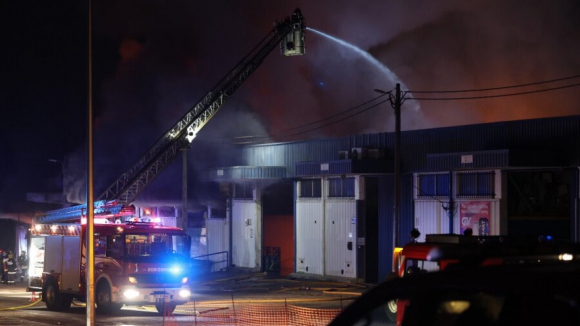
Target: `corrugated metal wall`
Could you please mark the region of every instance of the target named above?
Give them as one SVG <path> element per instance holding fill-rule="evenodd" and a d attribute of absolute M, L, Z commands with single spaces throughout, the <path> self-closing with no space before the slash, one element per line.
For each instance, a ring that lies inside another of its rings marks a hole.
<path fill-rule="evenodd" d="M 574 242 L 580 242 L 580 178 L 579 180 L 580 173 L 579 169 L 575 168 L 571 174 L 572 176 L 570 194 L 571 199 L 570 200 L 571 208 L 572 212 L 571 217 L 571 240 Z"/>
<path fill-rule="evenodd" d="M 514 121 L 424 130 L 407 131 L 401 132 L 402 156 L 402 173 L 407 174 L 414 172 L 430 171 L 427 162 L 427 154 L 458 153 L 480 151 L 498 151 L 509 149 L 550 148 L 562 154 L 565 166 L 580 166 L 580 116 L 531 120 Z M 393 157 L 394 133 L 379 133 L 291 143 L 250 146 L 224 152 L 226 166 L 239 165 L 262 166 L 286 166 L 288 178 L 296 176 L 295 162 L 320 162 L 338 159 L 338 151 L 347 151 L 354 147 L 380 148 L 385 150 L 387 159 Z M 392 268 L 392 250 L 393 182 L 392 175 L 379 178 L 379 279 L 383 279 Z M 407 181 L 401 183 L 400 231 L 399 238 L 402 245 L 410 239 L 408 234 L 414 223 L 414 210 L 412 178 L 406 177 Z M 308 253 L 301 241 L 312 244 L 311 238 L 315 229 L 312 223 L 306 227 L 306 216 L 313 216 L 322 212 L 308 212 L 309 208 L 298 203 L 297 208 L 297 225 L 297 249 L 297 265 L 299 270 L 305 266 L 298 261 L 301 255 L 306 259 Z M 487 165 L 504 164 L 501 155 L 488 160 Z M 305 262 L 318 273 L 324 272 L 312 261 Z M 499 203 L 494 201 L 492 207 L 493 214 L 499 211 Z M 439 168 L 444 170 L 450 167 L 442 163 Z M 580 227 L 576 226 L 574 232 L 580 232 Z M 308 260 L 321 258 L 314 255 Z M 492 221 L 492 227 L 500 224 Z"/>
<path fill-rule="evenodd" d="M 460 209 L 461 203 L 474 202 L 490 202 L 490 235 L 500 235 L 500 200 L 473 200 L 463 201 L 461 200 L 455 201 L 455 205 L 453 220 L 453 229 L 450 233 L 449 226 L 449 211 L 443 207 L 448 207 L 448 201 L 426 200 L 415 200 L 415 225 L 421 233 L 421 235 L 418 241 L 423 242 L 426 234 L 452 233 L 459 234 L 460 226 Z M 478 230 L 472 227 L 475 235 L 478 235 Z"/>
<path fill-rule="evenodd" d="M 449 204 L 446 202 L 442 202 L 435 200 L 415 200 L 415 227 L 421 232 L 421 236 L 417 240 L 424 243 L 426 234 L 449 233 L 449 220 L 448 211 L 443 208 L 443 206 Z"/>
<path fill-rule="evenodd" d="M 233 264 L 238 267 L 255 268 L 260 268 L 261 262 L 261 216 L 260 207 L 257 202 L 250 200 L 234 200 L 232 206 L 232 244 L 233 242 L 231 259 Z"/>
<path fill-rule="evenodd" d="M 427 171 L 427 155 L 432 154 L 506 150 L 550 148 L 563 153 L 567 166 L 580 166 L 580 116 L 503 122 L 409 131 L 401 131 L 402 159 L 402 172 L 416 172 Z M 287 166 L 289 177 L 295 176 L 295 162 L 315 162 L 337 160 L 339 151 L 346 151 L 356 147 L 361 147 L 385 149 L 386 159 L 393 158 L 395 133 L 377 133 L 299 142 L 256 145 L 224 150 L 219 157 L 223 166 Z"/>
<path fill-rule="evenodd" d="M 433 154 L 427 154 L 428 164 L 428 169 L 431 171 L 439 171 L 443 170 L 445 171 L 453 169 L 467 169 L 493 167 L 505 167 L 509 166 L 509 150 L 497 150 L 495 151 L 455 153 Z M 462 156 L 468 156 L 472 159 L 471 163 L 466 163 L 462 162 Z"/>
<path fill-rule="evenodd" d="M 321 199 L 299 199 L 296 204 L 296 241 L 296 271 L 318 275 L 323 275 L 323 261 L 324 235 L 323 231 L 324 227 L 323 215 L 324 216 L 322 201 Z"/>
<path fill-rule="evenodd" d="M 393 246 L 393 198 L 394 180 L 392 176 L 388 176 L 378 178 L 378 203 L 379 207 L 378 212 L 379 216 L 378 225 L 378 235 L 379 251 L 378 258 L 379 262 L 378 267 L 378 280 L 380 281 L 385 280 L 388 274 L 392 272 Z"/>
<path fill-rule="evenodd" d="M 205 220 L 207 249 L 208 255 L 225 251 L 229 251 L 229 227 L 228 220 L 224 218 L 210 218 Z M 227 263 L 214 263 L 212 267 L 212 271 L 217 271 L 228 266 Z M 220 261 L 225 259 L 228 257 L 222 254 L 221 254 L 208 257 L 212 261 Z"/>
<path fill-rule="evenodd" d="M 325 275 L 356 278 L 356 262 L 356 201 L 353 199 L 330 199 L 325 202 L 325 253 L 324 257 L 325 261 Z"/>
<path fill-rule="evenodd" d="M 414 189 L 413 178 L 413 174 L 401 174 L 401 189 L 400 216 L 399 227 L 400 231 L 399 240 L 399 246 L 401 246 L 412 241 L 412 239 L 410 236 L 410 232 L 414 226 L 414 202 L 412 198 L 405 195 L 406 194 L 412 194 Z"/>
<path fill-rule="evenodd" d="M 378 277 L 379 281 L 384 280 L 393 269 L 392 262 L 394 249 L 393 244 L 394 186 L 394 175 L 387 175 L 378 178 L 378 222 L 379 226 L 378 235 L 379 245 L 378 252 L 379 256 L 378 273 Z M 410 232 L 414 226 L 414 204 L 413 197 L 405 196 L 406 193 L 413 193 L 413 175 L 409 174 L 401 174 L 401 190 L 402 196 L 399 209 L 399 246 L 411 242 Z"/>
<path fill-rule="evenodd" d="M 229 167 L 225 168 L 217 169 L 214 178 L 218 180 L 221 179 L 281 179 L 286 177 L 286 166 L 236 166 L 234 167 Z"/>

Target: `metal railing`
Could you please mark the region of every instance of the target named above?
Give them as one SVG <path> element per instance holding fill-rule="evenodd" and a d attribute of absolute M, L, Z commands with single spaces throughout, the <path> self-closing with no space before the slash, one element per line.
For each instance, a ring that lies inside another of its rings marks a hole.
<path fill-rule="evenodd" d="M 211 262 L 211 264 L 209 272 L 211 272 L 214 270 L 214 266 L 218 265 L 219 266 L 218 264 L 223 264 L 224 266 L 218 269 L 216 269 L 221 271 L 225 269 L 229 266 L 229 252 L 227 251 L 221 251 L 219 252 L 193 257 L 190 259 L 197 260 L 205 260 L 209 262 Z M 215 257 L 219 255 L 225 255 L 225 259 L 220 260 L 216 260 L 210 259 L 211 257 Z"/>

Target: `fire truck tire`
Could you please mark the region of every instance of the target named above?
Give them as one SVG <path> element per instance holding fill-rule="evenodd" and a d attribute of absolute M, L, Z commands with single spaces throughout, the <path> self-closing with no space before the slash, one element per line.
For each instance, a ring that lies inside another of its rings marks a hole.
<path fill-rule="evenodd" d="M 99 312 L 106 314 L 112 314 L 118 312 L 122 308 L 123 304 L 121 303 L 114 303 L 110 300 L 112 300 L 111 290 L 109 284 L 105 281 L 103 281 L 98 284 L 96 294 L 96 307 Z"/>
<path fill-rule="evenodd" d="M 394 300 L 388 301 L 387 304 L 385 308 L 385 312 L 389 320 L 394 322 L 395 320 L 396 322 L 397 312 L 397 301 L 396 299 Z"/>
<path fill-rule="evenodd" d="M 43 296 L 48 310 L 55 311 L 62 311 L 64 307 L 63 296 L 59 291 L 57 283 L 53 280 L 49 280 L 46 284 L 44 291 Z M 70 302 L 69 305 L 70 307 Z"/>
<path fill-rule="evenodd" d="M 173 312 L 176 308 L 176 304 L 174 303 L 165 303 L 167 304 L 160 303 L 156 303 L 156 305 L 155 306 L 158 312 L 163 315 L 173 313 Z"/>
<path fill-rule="evenodd" d="M 67 310 L 69 309 L 71 305 L 73 300 L 73 296 L 71 295 L 69 295 L 61 294 L 62 302 L 62 310 Z"/>

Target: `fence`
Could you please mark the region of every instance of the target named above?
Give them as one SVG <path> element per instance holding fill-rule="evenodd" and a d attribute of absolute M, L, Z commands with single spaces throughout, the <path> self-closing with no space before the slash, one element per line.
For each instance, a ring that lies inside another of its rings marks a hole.
<path fill-rule="evenodd" d="M 185 305 L 179 305 L 172 314 L 165 314 L 163 326 L 184 325 L 215 325 L 248 326 L 263 325 L 274 326 L 278 325 L 289 326 L 323 326 L 328 324 L 337 315 L 343 310 L 340 308 L 319 308 L 299 306 L 285 302 L 265 303 L 237 302 L 238 301 L 221 301 L 191 302 Z M 326 298 L 321 300 L 309 301 L 310 306 L 320 305 L 324 306 L 323 301 L 330 301 Z M 347 298 L 339 300 L 352 300 L 355 298 Z"/>

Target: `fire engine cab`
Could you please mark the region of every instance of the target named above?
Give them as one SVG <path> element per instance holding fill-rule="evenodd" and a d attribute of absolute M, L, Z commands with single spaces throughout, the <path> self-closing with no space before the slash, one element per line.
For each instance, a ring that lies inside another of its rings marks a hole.
<path fill-rule="evenodd" d="M 464 255 L 473 251 L 484 237 L 480 237 L 450 234 L 426 234 L 426 242 L 411 242 L 402 247 L 395 248 L 393 255 L 393 269 L 399 277 L 418 272 L 433 271 L 444 269 L 450 264 L 457 263 L 462 250 Z M 452 248 L 458 253 L 452 257 L 435 257 L 436 254 L 444 250 L 447 251 Z"/>
<path fill-rule="evenodd" d="M 412 242 L 401 248 L 397 246 L 393 253 L 393 269 L 398 277 L 407 277 L 416 274 L 453 268 L 459 268 L 466 269 L 480 266 L 516 264 L 535 264 L 561 260 L 572 260 L 580 251 L 578 244 L 553 242 L 549 236 L 521 236 L 517 237 L 499 236 L 478 236 L 447 234 L 426 234 L 426 242 Z M 405 300 L 398 300 L 387 303 L 387 314 L 392 321 L 396 321 L 396 325 L 401 325 L 406 307 L 409 303 Z"/>
<path fill-rule="evenodd" d="M 142 222 L 110 223 L 107 219 L 95 218 L 94 224 L 95 278 L 95 301 L 98 312 L 111 313 L 117 311 L 124 305 L 137 305 L 154 304 L 160 313 L 173 311 L 177 305 L 187 303 L 190 298 L 190 284 L 188 275 L 191 265 L 189 254 L 191 239 L 180 228 L 163 226 L 158 223 Z M 49 310 L 60 311 L 69 308 L 73 299 L 85 301 L 87 294 L 85 276 L 87 271 L 86 260 L 86 226 L 83 222 L 79 224 L 42 223 L 33 225 L 29 258 L 29 276 L 28 291 L 42 292 L 42 298 Z"/>

